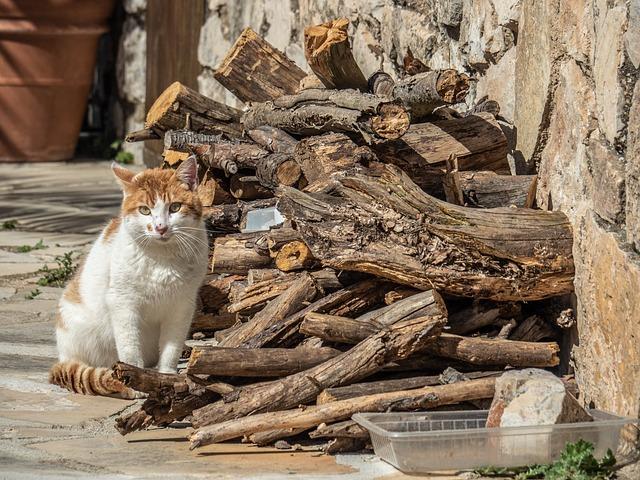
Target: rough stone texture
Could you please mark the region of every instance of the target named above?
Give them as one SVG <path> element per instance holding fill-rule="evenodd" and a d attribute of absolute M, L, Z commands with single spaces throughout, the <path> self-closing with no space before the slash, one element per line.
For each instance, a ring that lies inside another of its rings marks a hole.
<path fill-rule="evenodd" d="M 521 370 L 508 371 L 496 380 L 496 391 L 489 412 L 487 423 L 487 427 L 506 427 L 548 425 L 592 421 L 592 417 L 566 389 L 562 381 L 550 372 L 539 369 L 525 369 Z"/>
<path fill-rule="evenodd" d="M 640 82 L 637 82 L 633 96 L 629 117 L 628 142 L 626 156 L 627 163 L 626 168 L 626 228 L 628 241 L 634 245 L 636 250 L 640 252 Z M 640 48 L 640 40 L 637 48 Z"/>
<path fill-rule="evenodd" d="M 129 132 L 143 128 L 145 116 L 146 78 L 146 34 L 144 18 L 146 7 L 146 0 L 130 0 L 123 3 L 127 14 L 122 29 L 117 59 L 116 73 L 122 112 L 122 131 L 117 133 L 122 136 Z M 123 150 L 133 153 L 135 164 L 142 164 L 143 143 L 123 143 Z"/>

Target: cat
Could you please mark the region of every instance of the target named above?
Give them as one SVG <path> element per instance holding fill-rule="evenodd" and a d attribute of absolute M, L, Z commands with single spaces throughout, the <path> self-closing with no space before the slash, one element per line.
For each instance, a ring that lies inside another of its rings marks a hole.
<path fill-rule="evenodd" d="M 59 362 L 50 370 L 50 382 L 78 393 L 133 398 L 138 394 L 111 377 L 111 368 L 118 360 L 139 367 L 156 367 L 162 373 L 175 373 L 195 309 L 197 293 L 206 273 L 208 253 L 208 243 L 202 215 L 202 206 L 197 195 L 197 163 L 193 157 L 182 163 L 176 170 L 149 169 L 137 174 L 114 163 L 111 168 L 123 191 L 123 199 L 119 216 L 110 221 L 92 247 L 85 261 L 65 289 L 59 304 L 56 334 Z"/>

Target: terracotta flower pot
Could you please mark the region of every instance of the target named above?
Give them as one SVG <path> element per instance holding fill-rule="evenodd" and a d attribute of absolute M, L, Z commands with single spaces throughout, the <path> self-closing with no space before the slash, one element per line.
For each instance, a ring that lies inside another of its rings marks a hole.
<path fill-rule="evenodd" d="M 0 0 L 0 162 L 14 161 L 52 161 L 70 159 L 73 155 L 81 126 L 94 71 L 98 39 L 107 29 L 107 21 L 113 9 L 114 0 Z"/>

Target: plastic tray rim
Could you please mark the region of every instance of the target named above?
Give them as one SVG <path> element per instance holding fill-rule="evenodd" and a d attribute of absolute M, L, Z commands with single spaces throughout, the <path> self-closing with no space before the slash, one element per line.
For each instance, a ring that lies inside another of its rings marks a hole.
<path fill-rule="evenodd" d="M 367 418 L 373 415 L 385 415 L 381 412 L 356 413 L 351 417 L 354 421 L 372 433 L 383 436 L 400 440 L 418 437 L 431 437 L 435 438 L 442 435 L 453 436 L 462 436 L 477 435 L 496 434 L 506 436 L 528 434 L 548 434 L 548 430 L 551 426 L 556 430 L 574 429 L 579 426 L 584 429 L 601 426 L 606 423 L 607 425 L 620 427 L 632 423 L 639 423 L 640 419 L 631 417 L 625 417 L 597 409 L 587 409 L 588 413 L 604 414 L 612 417 L 608 419 L 595 420 L 591 422 L 582 422 L 533 426 L 501 427 L 485 427 L 457 430 L 440 430 L 432 432 L 392 432 L 377 425 Z M 473 414 L 488 413 L 488 410 L 462 410 L 455 412 L 462 414 L 475 413 Z M 401 413 L 412 416 L 417 416 L 435 412 L 392 412 L 396 414 Z"/>

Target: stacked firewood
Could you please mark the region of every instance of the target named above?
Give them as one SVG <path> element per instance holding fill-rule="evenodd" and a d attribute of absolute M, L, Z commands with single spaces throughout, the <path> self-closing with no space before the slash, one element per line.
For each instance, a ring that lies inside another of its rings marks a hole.
<path fill-rule="evenodd" d="M 571 325 L 570 312 L 555 312 L 553 298 L 571 292 L 573 276 L 571 227 L 563 213 L 534 210 L 536 176 L 509 176 L 506 138 L 498 121 L 499 107 L 493 102 L 483 102 L 468 111 L 450 106 L 464 101 L 471 79 L 455 70 L 432 71 L 412 56 L 405 59 L 407 74 L 398 81 L 381 71 L 366 79 L 352 56 L 344 18 L 305 30 L 305 54 L 313 74 L 308 75 L 249 28 L 244 31 L 215 73 L 215 78 L 247 106 L 243 111 L 218 103 L 176 82 L 165 90 L 149 110 L 145 130 L 128 135 L 129 141 L 164 139 L 166 168 L 171 168 L 193 155 L 201 166 L 199 194 L 205 206 L 212 242 L 210 273 L 201 291 L 201 308 L 192 325 L 193 339 L 185 352 L 186 365 L 179 374 L 162 374 L 124 364 L 116 364 L 114 377 L 149 396 L 140 410 L 116 420 L 122 434 L 153 425 L 161 426 L 187 419 L 195 429 L 190 436 L 192 448 L 239 437 L 263 446 L 294 435 L 328 440 L 327 452 L 363 448 L 369 436 L 349 419 L 354 413 L 445 408 L 480 408 L 493 396 L 494 377 L 506 368 L 558 367 L 560 330 Z M 275 206 L 285 220 L 267 230 L 250 231 L 248 218 L 259 210 Z"/>

